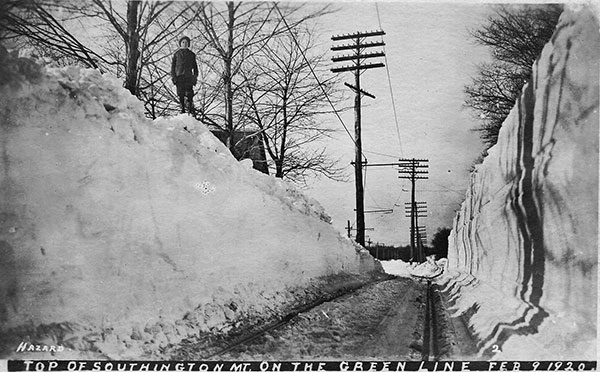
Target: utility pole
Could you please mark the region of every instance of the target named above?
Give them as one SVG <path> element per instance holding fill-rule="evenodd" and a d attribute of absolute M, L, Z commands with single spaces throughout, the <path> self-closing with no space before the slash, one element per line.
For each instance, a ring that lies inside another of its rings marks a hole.
<path fill-rule="evenodd" d="M 425 262 L 424 247 L 426 244 L 427 235 L 426 234 L 425 227 L 418 226 L 416 233 L 417 235 L 417 242 L 418 248 L 419 262 Z"/>
<path fill-rule="evenodd" d="M 414 246 L 417 246 L 416 253 L 416 257 L 418 262 L 424 261 L 424 259 L 421 236 L 424 231 L 418 223 L 418 218 L 427 218 L 427 206 L 426 202 L 416 201 L 413 203 L 405 203 L 405 216 L 408 217 L 414 218 L 414 227 L 415 233 L 411 234 L 411 237 L 414 237 L 415 241 Z M 413 228 L 411 225 L 411 231 Z"/>
<path fill-rule="evenodd" d="M 428 173 L 428 159 L 417 159 L 413 158 L 411 159 L 399 159 L 400 165 L 399 173 L 400 173 L 399 178 L 410 179 L 412 187 L 411 192 L 411 247 L 411 262 L 414 261 L 416 237 L 416 229 L 418 225 L 417 217 L 418 219 L 417 205 L 415 198 L 415 184 L 417 179 L 428 179 L 427 175 Z"/>
<path fill-rule="evenodd" d="M 371 53 L 364 53 L 365 48 L 384 46 L 383 41 L 375 42 L 364 42 L 367 37 L 386 35 L 382 30 L 370 32 L 358 32 L 351 34 L 332 36 L 332 41 L 349 40 L 353 41 L 349 44 L 334 46 L 330 49 L 333 51 L 350 50 L 354 53 L 347 55 L 343 55 L 331 58 L 333 62 L 352 61 L 352 65 L 330 69 L 335 73 L 349 71 L 354 71 L 355 85 L 345 84 L 355 92 L 354 113 L 355 111 L 355 177 L 356 199 L 356 221 L 357 225 L 356 242 L 364 247 L 365 243 L 365 235 L 364 231 L 365 227 L 364 214 L 364 196 L 362 170 L 362 163 L 361 120 L 361 95 L 366 95 L 374 99 L 375 96 L 361 89 L 360 82 L 360 76 L 361 70 L 376 68 L 386 66 L 382 63 L 363 63 L 365 59 L 385 56 L 382 51 Z"/>

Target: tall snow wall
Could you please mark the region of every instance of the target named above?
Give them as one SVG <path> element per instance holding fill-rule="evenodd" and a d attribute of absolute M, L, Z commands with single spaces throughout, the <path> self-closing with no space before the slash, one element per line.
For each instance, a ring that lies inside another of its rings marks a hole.
<path fill-rule="evenodd" d="M 497 144 L 489 150 L 489 154 L 472 174 L 465 201 L 455 219 L 449 241 L 449 281 L 446 288 L 451 295 L 456 313 L 466 317 L 479 342 L 481 354 L 498 359 L 571 359 L 575 358 L 596 359 L 598 224 L 598 102 L 600 41 L 598 22 L 590 10 L 582 7 L 567 9 L 561 17 L 553 38 L 546 46 L 534 66 L 532 80 L 524 87 L 521 97 L 502 126 Z"/>
<path fill-rule="evenodd" d="M 248 162 L 237 162 L 226 148 L 202 124 L 185 115 L 151 121 L 143 118 L 142 104 L 121 87 L 122 82 L 94 71 L 76 68 L 47 68 L 0 50 L 0 186 L 0 357 L 45 357 L 38 353 L 23 354 L 19 344 L 64 347 L 54 358 L 103 355 L 118 358 L 138 358 L 203 331 L 220 334 L 284 315 L 300 303 L 312 300 L 332 286 L 344 286 L 349 281 L 360 284 L 382 273 L 381 266 L 365 251 L 335 231 L 321 206 L 284 182 L 254 171 Z"/>

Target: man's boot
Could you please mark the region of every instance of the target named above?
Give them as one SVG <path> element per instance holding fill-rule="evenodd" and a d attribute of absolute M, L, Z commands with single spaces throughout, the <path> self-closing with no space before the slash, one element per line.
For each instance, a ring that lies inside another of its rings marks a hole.
<path fill-rule="evenodd" d="M 195 115 L 195 112 L 193 104 L 193 96 L 194 95 L 190 94 L 186 96 L 186 107 L 185 107 L 188 113 L 193 116 Z"/>
<path fill-rule="evenodd" d="M 185 97 L 180 97 L 180 101 L 181 113 L 185 113 Z"/>
<path fill-rule="evenodd" d="M 187 112 L 192 116 L 196 115 L 195 114 L 195 110 L 193 104 L 194 103 L 190 100 L 188 100 L 187 105 Z"/>

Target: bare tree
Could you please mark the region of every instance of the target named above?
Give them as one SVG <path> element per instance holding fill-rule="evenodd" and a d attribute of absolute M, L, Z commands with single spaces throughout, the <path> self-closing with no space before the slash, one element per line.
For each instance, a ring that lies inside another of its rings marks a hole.
<path fill-rule="evenodd" d="M 204 34 L 210 47 L 205 52 L 216 59 L 221 63 L 211 65 L 213 78 L 211 90 L 205 89 L 203 93 L 216 94 L 210 98 L 201 95 L 200 99 L 205 103 L 211 104 L 213 109 L 201 105 L 199 111 L 199 119 L 205 123 L 219 128 L 228 134 L 227 146 L 233 151 L 235 149 L 234 134 L 237 128 L 245 126 L 248 107 L 240 93 L 246 84 L 241 74 L 242 68 L 256 52 L 262 49 L 272 37 L 286 31 L 282 23 L 282 19 L 275 10 L 277 5 L 265 2 L 247 3 L 229 1 L 225 3 L 210 2 L 202 5 L 199 12 L 199 31 Z M 296 26 L 330 11 L 328 6 L 320 7 L 313 11 L 308 11 L 301 14 L 299 10 L 304 8 L 298 5 L 289 6 L 283 10 L 289 16 L 299 14 L 292 23 Z"/>
<path fill-rule="evenodd" d="M 448 238 L 450 234 L 452 229 L 447 227 L 442 228 L 438 228 L 432 239 L 431 243 L 432 247 L 430 252 L 437 255 L 436 259 L 447 257 L 448 251 Z"/>
<path fill-rule="evenodd" d="M 507 63 L 496 61 L 492 63 L 486 63 L 479 66 L 478 73 L 469 86 L 465 86 L 465 92 L 468 97 L 465 102 L 466 105 L 479 114 L 479 119 L 481 119 L 481 126 L 477 129 L 480 133 L 481 138 L 489 147 L 496 143 L 499 131 L 502 124 L 514 106 L 523 86 L 527 81 L 529 77 L 528 73 L 518 69 Z"/>
<path fill-rule="evenodd" d="M 77 61 L 87 67 L 98 68 L 101 62 L 105 62 L 103 57 L 84 44 L 66 25 L 67 22 L 75 20 L 82 15 L 78 14 L 67 14 L 60 12 L 64 4 L 56 0 L 7 0 L 1 4 L 0 39 L 4 41 L 24 39 L 29 40 L 32 46 L 50 56 L 55 55 L 68 58 L 73 61 Z"/>
<path fill-rule="evenodd" d="M 477 75 L 470 84 L 465 86 L 466 99 L 465 105 L 473 110 L 482 121 L 479 129 L 482 140 L 489 146 L 495 144 L 502 124 L 515 104 L 522 88 L 532 75 L 532 65 L 541 52 L 545 44 L 550 40 L 563 8 L 560 4 L 548 4 L 538 5 L 530 4 L 515 6 L 498 6 L 495 15 L 488 18 L 487 23 L 471 33 L 476 42 L 491 49 L 493 62 L 480 65 Z"/>
<path fill-rule="evenodd" d="M 332 129 L 322 126 L 318 119 L 320 114 L 332 112 L 327 100 L 340 101 L 339 81 L 335 74 L 326 79 L 325 59 L 323 55 L 315 53 L 313 32 L 305 28 L 296 27 L 293 31 L 275 36 L 259 51 L 252 56 L 252 70 L 244 74 L 246 78 L 245 92 L 251 108 L 248 112 L 248 118 L 254 126 L 258 128 L 275 171 L 275 176 L 303 183 L 308 176 L 325 176 L 332 179 L 345 180 L 346 178 L 336 161 L 331 160 L 324 149 L 315 148 L 316 143 L 331 133 Z"/>
<path fill-rule="evenodd" d="M 134 95 L 137 95 L 138 85 L 137 86 L 138 74 L 138 62 L 140 55 L 139 47 L 140 37 L 138 15 L 140 0 L 129 0 L 127 3 L 127 27 L 126 32 L 123 37 L 126 48 L 126 57 L 125 80 L 124 86 Z M 119 27 L 117 30 L 122 31 Z M 118 24 L 114 26 L 118 28 Z"/>
<path fill-rule="evenodd" d="M 156 96 L 164 97 L 170 94 L 162 90 L 168 77 L 168 71 L 161 66 L 169 56 L 170 46 L 181 31 L 193 21 L 197 3 L 131 0 L 123 1 L 101 0 L 90 0 L 85 2 L 64 0 L 9 0 L 3 7 L 2 23 L 0 25 L 0 35 L 3 39 L 18 38 L 27 40 L 37 48 L 42 49 L 45 54 L 58 59 L 67 56 L 69 60 L 78 62 L 87 67 L 98 68 L 103 72 L 109 71 L 124 79 L 124 86 L 133 94 L 145 100 L 148 115 L 155 118 L 159 111 L 154 103 Z M 96 25 L 103 33 L 93 40 L 85 40 L 76 34 L 83 26 Z M 152 76 L 143 76 L 153 70 Z M 106 41 L 98 44 L 98 39 Z"/>

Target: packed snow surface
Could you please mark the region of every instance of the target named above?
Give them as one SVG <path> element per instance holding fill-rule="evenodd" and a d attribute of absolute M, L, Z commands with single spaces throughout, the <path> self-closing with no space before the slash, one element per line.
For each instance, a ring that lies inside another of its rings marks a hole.
<path fill-rule="evenodd" d="M 433 255 L 424 262 L 420 264 L 414 263 L 409 263 L 402 260 L 389 260 L 381 261 L 381 264 L 385 272 L 389 274 L 401 277 L 410 277 L 433 278 L 442 274 L 444 265 L 447 260 L 443 259 L 438 262 L 434 260 Z"/>
<path fill-rule="evenodd" d="M 380 261 L 384 271 L 389 274 L 394 275 L 401 277 L 409 277 L 411 270 L 411 264 L 402 260 L 384 260 Z"/>
<path fill-rule="evenodd" d="M 282 316 L 299 303 L 316 298 L 322 288 L 332 284 L 343 286 L 345 280 L 370 280 L 373 273 L 381 273 L 381 266 L 364 250 L 334 230 L 322 206 L 285 182 L 260 173 L 235 160 L 227 148 L 200 123 L 185 115 L 151 121 L 144 118 L 142 104 L 122 87 L 122 81 L 105 76 L 94 70 L 42 67 L 28 59 L 20 58 L 0 48 L 0 154 L 0 356 L 28 357 L 14 353 L 21 341 L 50 345 L 62 345 L 68 350 L 55 357 L 64 358 L 87 352 L 118 358 L 136 358 L 201 332 L 222 333 L 256 324 L 266 319 Z"/>
<path fill-rule="evenodd" d="M 533 75 L 500 131 L 498 142 L 472 174 L 465 201 L 454 221 L 453 230 L 449 238 L 449 274 L 444 276 L 447 291 L 453 296 L 455 315 L 465 315 L 478 340 L 481 353 L 497 359 L 596 359 L 598 271 L 598 133 L 600 35 L 597 18 L 585 5 L 568 9 L 562 15 L 554 35 L 533 67 Z"/>
<path fill-rule="evenodd" d="M 411 275 L 422 278 L 433 278 L 438 276 L 443 273 L 443 268 L 438 265 L 432 257 L 428 257 L 426 261 L 412 268 Z"/>

